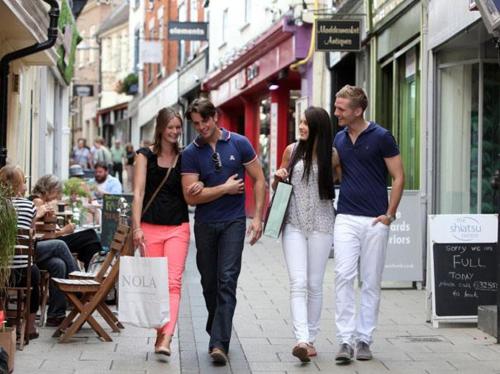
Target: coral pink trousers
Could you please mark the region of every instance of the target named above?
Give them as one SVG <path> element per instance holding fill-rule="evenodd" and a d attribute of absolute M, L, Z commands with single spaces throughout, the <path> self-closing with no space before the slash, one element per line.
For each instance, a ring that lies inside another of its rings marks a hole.
<path fill-rule="evenodd" d="M 146 257 L 167 257 L 168 261 L 169 296 L 170 304 L 170 321 L 157 331 L 168 335 L 173 335 L 177 321 L 179 308 L 182 283 L 182 277 L 185 267 L 189 244 L 190 228 L 187 222 L 177 226 L 156 225 L 142 222 L 141 227 L 143 231 L 146 245 L 145 252 Z"/>

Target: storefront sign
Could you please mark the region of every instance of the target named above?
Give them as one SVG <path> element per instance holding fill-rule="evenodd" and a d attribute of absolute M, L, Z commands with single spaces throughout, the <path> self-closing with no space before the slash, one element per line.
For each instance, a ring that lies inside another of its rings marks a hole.
<path fill-rule="evenodd" d="M 234 80 L 235 89 L 240 90 L 246 87 L 247 83 L 247 69 L 242 69 L 236 76 Z"/>
<path fill-rule="evenodd" d="M 386 0 L 384 1 L 375 1 L 373 8 L 373 23 L 376 24 L 385 18 L 395 9 L 402 3 L 406 0 Z"/>
<path fill-rule="evenodd" d="M 396 214 L 396 221 L 391 224 L 390 230 L 384 271 L 383 276 L 383 281 L 422 281 L 423 277 L 423 254 L 422 249 L 423 245 L 422 234 L 421 197 L 419 191 L 411 191 L 405 190 Z"/>
<path fill-rule="evenodd" d="M 259 74 L 259 65 L 256 63 L 253 64 L 247 67 L 246 72 L 247 83 L 248 82 L 249 82 L 256 78 Z"/>
<path fill-rule="evenodd" d="M 361 47 L 360 43 L 361 37 L 361 21 L 357 20 L 316 20 L 316 51 L 359 51 Z"/>
<path fill-rule="evenodd" d="M 204 22 L 176 22 L 170 21 L 168 24 L 168 40 L 197 40 L 204 41 L 208 40 L 208 23 Z"/>
<path fill-rule="evenodd" d="M 93 85 L 78 84 L 74 84 L 76 85 L 73 85 L 73 96 L 90 97 L 94 96 Z"/>

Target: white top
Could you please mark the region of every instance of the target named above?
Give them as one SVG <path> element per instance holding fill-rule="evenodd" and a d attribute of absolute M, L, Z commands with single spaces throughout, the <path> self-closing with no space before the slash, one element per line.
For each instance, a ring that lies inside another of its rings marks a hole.
<path fill-rule="evenodd" d="M 315 231 L 333 234 L 333 228 L 335 216 L 333 202 L 333 200 L 321 200 L 318 187 L 318 168 L 317 164 L 314 160 L 310 172 L 309 179 L 302 177 L 304 169 L 304 160 L 299 160 L 295 165 L 291 177 L 291 183 L 293 188 L 287 213 L 285 223 L 292 225 L 306 233 L 310 233 Z"/>

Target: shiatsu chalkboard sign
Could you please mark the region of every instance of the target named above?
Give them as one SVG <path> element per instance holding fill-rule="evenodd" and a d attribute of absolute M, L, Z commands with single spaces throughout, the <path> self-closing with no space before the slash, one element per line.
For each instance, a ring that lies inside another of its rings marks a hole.
<path fill-rule="evenodd" d="M 435 315 L 439 317 L 444 316 L 477 316 L 478 305 L 487 305 L 496 304 L 496 294 L 498 286 L 496 278 L 496 243 L 437 243 L 433 244 Z"/>
<path fill-rule="evenodd" d="M 119 199 L 123 197 L 128 201 L 131 206 L 132 203 L 133 195 L 129 194 L 116 194 L 114 195 L 106 194 L 103 197 L 102 220 L 101 243 L 103 247 L 109 247 L 110 244 L 119 222 L 119 212 L 117 211 L 118 207 Z M 131 227 L 131 219 L 129 214 L 128 222 Z"/>
<path fill-rule="evenodd" d="M 429 257 L 432 304 L 432 321 L 434 327 L 438 327 L 440 322 L 477 322 L 477 306 L 495 304 L 498 290 L 497 269 L 498 233 L 498 215 L 494 214 L 452 214 L 448 215 L 430 215 L 428 220 L 429 232 L 429 247 L 431 252 Z"/>

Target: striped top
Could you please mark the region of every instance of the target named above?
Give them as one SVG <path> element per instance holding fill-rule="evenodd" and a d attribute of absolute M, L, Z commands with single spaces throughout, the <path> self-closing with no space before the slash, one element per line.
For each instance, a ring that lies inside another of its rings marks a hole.
<path fill-rule="evenodd" d="M 16 211 L 17 215 L 17 227 L 20 229 L 31 229 L 34 220 L 36 215 L 36 209 L 33 202 L 25 198 L 12 198 L 12 203 Z"/>

